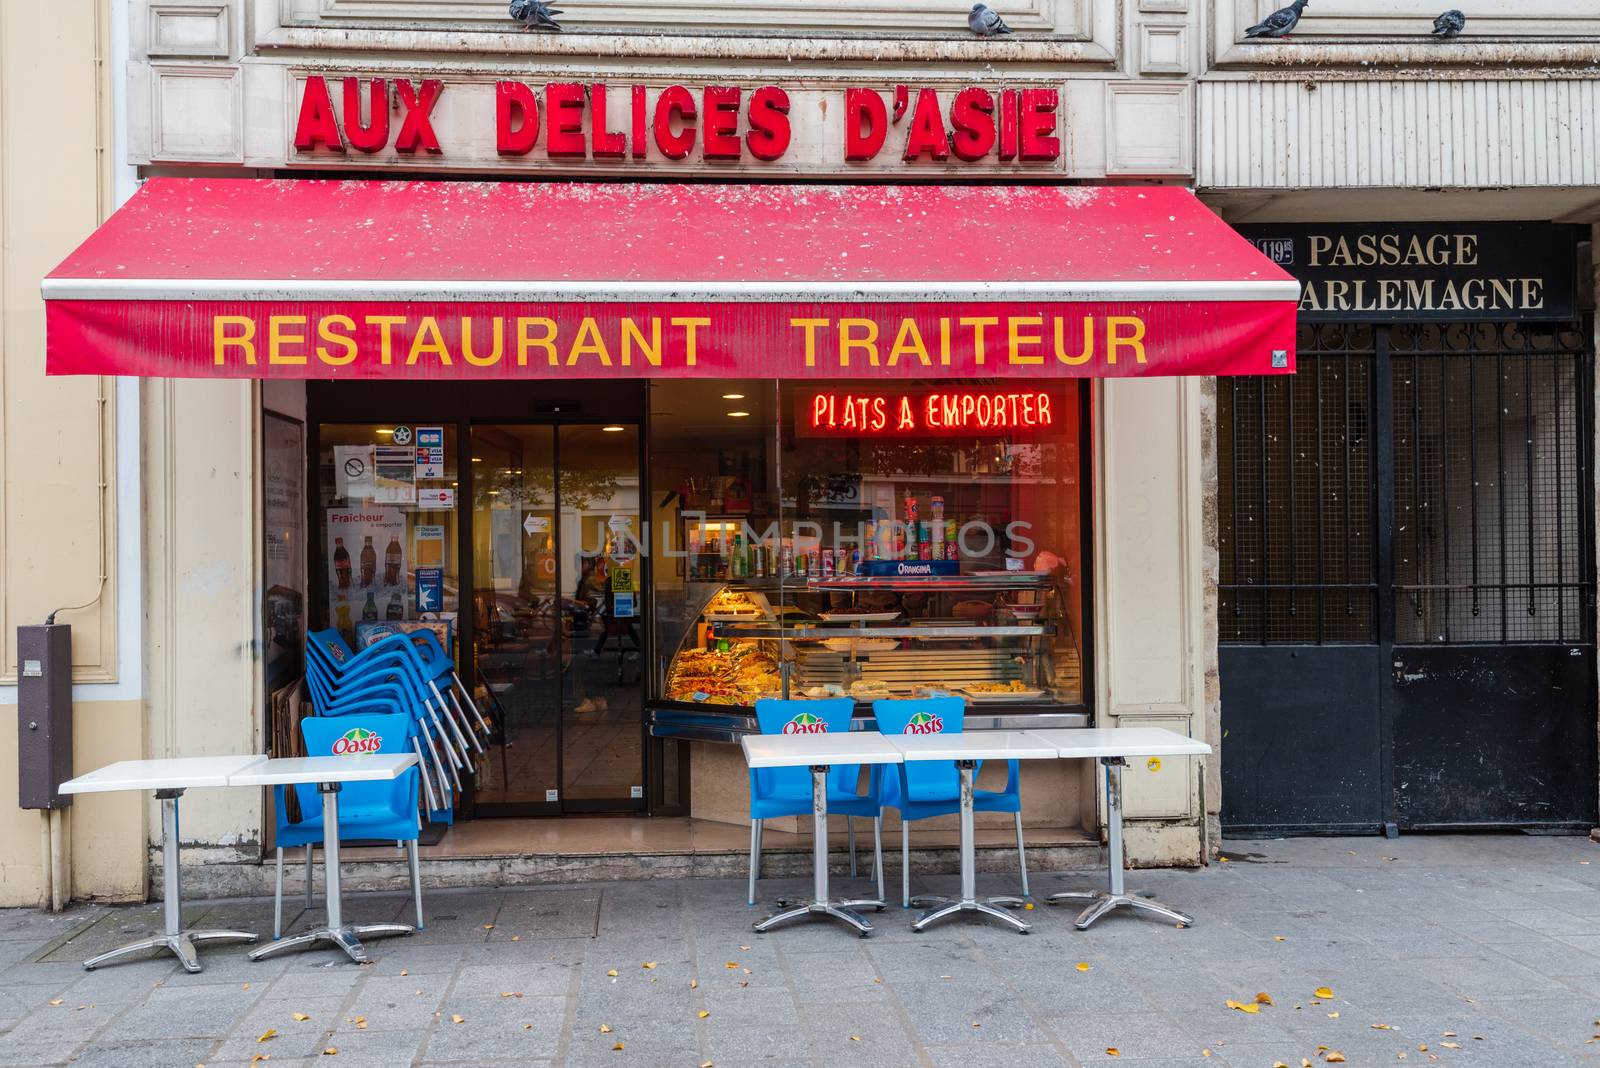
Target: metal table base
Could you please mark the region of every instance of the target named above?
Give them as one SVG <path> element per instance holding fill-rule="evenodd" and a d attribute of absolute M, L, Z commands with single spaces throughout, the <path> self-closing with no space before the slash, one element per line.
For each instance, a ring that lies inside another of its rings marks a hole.
<path fill-rule="evenodd" d="M 279 939 L 249 953 L 250 960 L 259 960 L 286 949 L 327 941 L 340 948 L 356 963 L 367 963 L 367 952 L 360 939 L 364 937 L 382 937 L 415 933 L 412 926 L 397 923 L 345 924 L 342 918 L 342 910 L 338 831 L 338 783 L 322 783 L 317 786 L 323 798 L 323 824 L 331 833 L 324 833 L 324 858 L 327 910 L 327 926 L 308 932 Z"/>
<path fill-rule="evenodd" d="M 934 924 L 964 913 L 975 913 L 987 918 L 999 920 L 1026 935 L 1032 929 L 1029 924 L 1006 910 L 1004 906 L 1021 907 L 1026 903 L 1021 898 L 1006 896 L 977 900 L 975 889 L 975 839 L 973 797 L 976 760 L 957 760 L 960 781 L 960 855 L 961 897 L 955 900 L 918 897 L 917 902 L 946 901 L 923 913 L 911 926 L 917 933 Z"/>
<path fill-rule="evenodd" d="M 195 944 L 210 942 L 255 942 L 258 936 L 250 932 L 227 930 L 184 930 L 181 926 L 181 902 L 178 859 L 179 843 L 178 800 L 184 791 L 180 789 L 157 790 L 156 796 L 162 803 L 163 848 L 164 934 L 130 943 L 84 961 L 83 966 L 88 971 L 104 963 L 151 950 L 164 950 L 176 956 L 187 972 L 196 973 L 203 971 Z"/>
<path fill-rule="evenodd" d="M 1119 908 L 1151 914 L 1185 926 L 1193 926 L 1194 920 L 1190 916 L 1152 899 L 1136 897 L 1126 892 L 1124 884 L 1124 854 L 1122 828 L 1122 774 L 1127 762 L 1123 757 L 1102 757 L 1099 762 L 1105 767 L 1107 804 L 1108 889 L 1104 891 L 1078 891 L 1053 894 L 1046 899 L 1051 903 L 1066 901 L 1086 901 L 1090 903 L 1079 915 L 1073 925 L 1080 930 L 1085 930 L 1098 920 Z"/>
<path fill-rule="evenodd" d="M 822 918 L 836 920 L 854 929 L 863 938 L 868 937 L 874 929 L 872 923 L 853 910 L 859 907 L 884 908 L 883 900 L 855 900 L 833 901 L 829 895 L 826 775 L 830 766 L 817 765 L 810 768 L 813 782 L 814 858 L 814 900 L 779 912 L 753 925 L 756 932 L 764 933 L 783 923 L 804 918 Z"/>

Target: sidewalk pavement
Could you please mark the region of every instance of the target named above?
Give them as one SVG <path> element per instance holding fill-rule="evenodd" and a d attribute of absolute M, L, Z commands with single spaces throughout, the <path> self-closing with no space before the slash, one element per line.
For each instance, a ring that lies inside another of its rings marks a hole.
<path fill-rule="evenodd" d="M 1036 926 L 1027 937 L 979 922 L 956 921 L 917 936 L 899 907 L 874 916 L 879 930 L 866 941 L 829 922 L 804 923 L 763 936 L 753 934 L 742 881 L 648 881 L 428 894 L 428 928 L 412 937 L 370 943 L 374 963 L 361 967 L 320 948 L 253 965 L 238 946 L 202 950 L 203 973 L 185 975 L 169 956 L 82 972 L 80 959 L 158 925 L 158 908 L 79 907 L 55 917 L 29 911 L 0 912 L 0 1065 L 209 1066 L 520 1065 L 818 1068 L 857 1065 L 987 1068 L 1072 1065 L 1187 1066 L 1478 1065 L 1493 1068 L 1599 1063 L 1600 959 L 1600 848 L 1581 838 L 1465 836 L 1226 843 L 1227 860 L 1202 871 L 1132 872 L 1128 884 L 1196 915 L 1192 929 L 1115 914 L 1085 933 L 1072 929 L 1073 910 L 1041 905 L 1025 914 Z M 189 905 L 189 923 L 270 930 L 270 900 Z M 404 895 L 349 895 L 344 912 L 359 921 L 408 916 Z M 1034 893 L 1099 885 L 1103 872 L 1035 876 Z M 804 894 L 803 880 L 763 882 L 763 898 Z M 981 892 L 1012 891 L 1007 875 L 982 875 Z M 951 889 L 952 877 L 930 877 L 918 889 Z"/>

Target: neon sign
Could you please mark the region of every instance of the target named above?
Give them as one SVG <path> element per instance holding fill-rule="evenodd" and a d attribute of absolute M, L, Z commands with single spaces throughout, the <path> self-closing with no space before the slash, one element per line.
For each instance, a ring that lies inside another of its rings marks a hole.
<path fill-rule="evenodd" d="M 801 432 L 813 436 L 945 436 L 1047 430 L 1054 425 L 1057 401 L 1050 393 L 1036 390 L 974 390 L 966 389 L 903 393 L 861 392 L 845 390 L 804 391 L 797 396 L 797 416 Z"/>

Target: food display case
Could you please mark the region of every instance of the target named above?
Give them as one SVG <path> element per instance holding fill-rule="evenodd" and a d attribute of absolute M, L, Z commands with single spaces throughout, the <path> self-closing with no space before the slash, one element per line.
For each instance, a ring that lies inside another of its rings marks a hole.
<path fill-rule="evenodd" d="M 998 571 L 985 573 L 903 578 L 851 576 L 699 584 L 699 613 L 684 630 L 664 673 L 662 703 L 689 710 L 745 712 L 761 697 L 814 698 L 851 695 L 868 715 L 873 699 L 950 693 L 966 698 L 971 713 L 1059 712 L 1082 705 L 1083 685 L 1080 661 L 1055 579 L 1047 572 Z"/>

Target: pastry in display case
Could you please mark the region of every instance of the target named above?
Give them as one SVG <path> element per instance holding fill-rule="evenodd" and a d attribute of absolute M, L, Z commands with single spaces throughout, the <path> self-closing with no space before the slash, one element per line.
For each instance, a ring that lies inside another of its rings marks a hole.
<path fill-rule="evenodd" d="M 686 631 L 666 674 L 663 697 L 671 702 L 747 707 L 762 697 L 826 697 L 848 695 L 865 705 L 876 699 L 946 693 L 963 696 L 975 705 L 1031 706 L 1043 709 L 1082 704 L 1080 658 L 1060 598 L 1046 572 L 997 572 L 904 578 L 857 575 L 785 582 L 711 585 L 697 620 Z"/>

